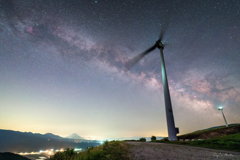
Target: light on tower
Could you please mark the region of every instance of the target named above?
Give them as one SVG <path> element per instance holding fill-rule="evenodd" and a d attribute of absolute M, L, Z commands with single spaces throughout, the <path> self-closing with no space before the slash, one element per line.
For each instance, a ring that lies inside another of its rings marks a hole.
<path fill-rule="evenodd" d="M 219 109 L 217 110 L 222 110 L 224 108 L 221 106 L 217 108 Z"/>

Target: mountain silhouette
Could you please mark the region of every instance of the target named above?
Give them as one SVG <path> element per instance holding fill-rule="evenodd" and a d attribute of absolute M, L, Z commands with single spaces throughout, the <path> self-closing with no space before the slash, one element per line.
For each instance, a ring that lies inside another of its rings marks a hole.
<path fill-rule="evenodd" d="M 70 148 L 80 148 L 85 149 L 89 146 L 96 146 L 100 145 L 100 142 L 96 141 L 84 140 L 82 137 L 78 136 L 72 136 L 82 140 L 76 140 L 76 138 L 64 138 L 54 134 L 50 133 L 43 134 L 27 132 L 23 132 L 8 130 L 4 130 L 0 129 L 0 152 L 12 152 L 16 153 L 23 152 L 28 152 L 51 149 Z"/>
<path fill-rule="evenodd" d="M 57 135 L 55 135 L 51 133 L 47 133 L 43 135 L 44 137 L 49 138 L 60 139 L 63 138 Z"/>
<path fill-rule="evenodd" d="M 75 133 L 72 134 L 64 138 L 75 139 L 84 139 L 84 138 Z"/>

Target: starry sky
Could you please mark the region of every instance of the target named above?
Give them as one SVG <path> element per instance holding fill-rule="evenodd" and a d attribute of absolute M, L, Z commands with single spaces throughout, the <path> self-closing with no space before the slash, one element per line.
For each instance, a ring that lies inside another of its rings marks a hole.
<path fill-rule="evenodd" d="M 74 133 L 86 138 L 97 139 L 142 136 L 167 136 L 167 131 L 159 49 L 155 49 L 130 70 L 126 71 L 124 65 L 128 60 L 144 51 L 153 45 L 158 39 L 161 29 L 166 28 L 163 43 L 165 44 L 164 55 L 176 127 L 178 126 L 181 134 L 224 124 L 222 114 L 217 110 L 217 106 L 224 106 L 223 110 L 228 123 L 240 123 L 240 117 L 240 0 L 175 0 L 171 1 L 167 0 L 67 0 L 0 0 L 0 128 L 25 132 L 42 133 L 50 132 L 62 136 L 67 136 Z"/>

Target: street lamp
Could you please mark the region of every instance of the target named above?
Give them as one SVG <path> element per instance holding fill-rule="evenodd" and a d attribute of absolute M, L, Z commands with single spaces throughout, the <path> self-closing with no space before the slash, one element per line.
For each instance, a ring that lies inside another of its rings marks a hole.
<path fill-rule="evenodd" d="M 219 109 L 222 113 L 226 126 L 227 128 L 228 126 L 228 125 L 225 117 L 223 111 L 223 107 L 221 105 L 219 108 L 218 106 L 218 111 Z"/>

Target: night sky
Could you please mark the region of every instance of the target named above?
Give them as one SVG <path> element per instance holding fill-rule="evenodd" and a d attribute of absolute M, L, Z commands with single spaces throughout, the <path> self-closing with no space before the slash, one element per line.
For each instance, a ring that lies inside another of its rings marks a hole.
<path fill-rule="evenodd" d="M 152 46 L 158 39 L 161 29 L 167 26 L 163 42 L 166 43 L 164 54 L 176 127 L 179 127 L 180 134 L 224 124 L 222 114 L 217 110 L 217 106 L 224 106 L 223 110 L 228 123 L 240 123 L 240 0 L 234 0 L 133 0 L 20 0 L 0 0 L 0 128 L 25 132 L 42 133 L 50 132 L 61 136 L 65 136 L 76 133 L 85 138 L 99 139 L 142 136 L 167 136 L 167 131 L 164 99 L 161 74 L 159 49 L 155 49 L 130 70 L 126 71 L 124 64 L 130 59 Z"/>

